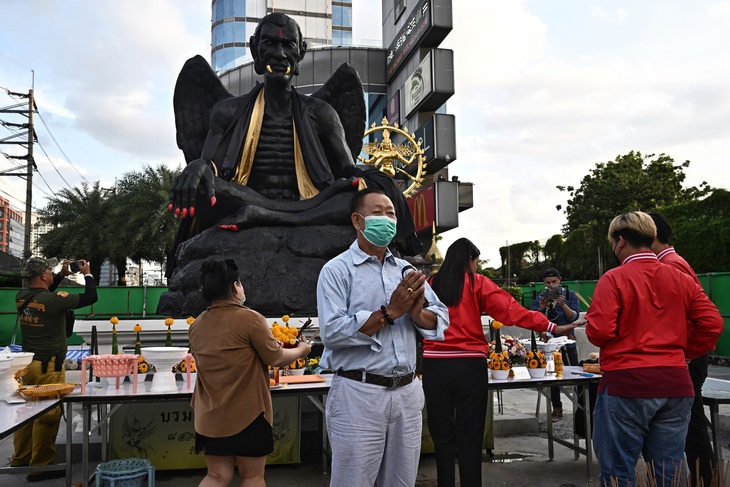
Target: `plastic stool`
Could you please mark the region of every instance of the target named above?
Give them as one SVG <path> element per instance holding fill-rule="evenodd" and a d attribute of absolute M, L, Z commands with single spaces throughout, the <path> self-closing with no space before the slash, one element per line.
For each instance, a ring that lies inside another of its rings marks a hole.
<path fill-rule="evenodd" d="M 109 461 L 99 464 L 96 469 L 96 479 L 95 483 L 96 487 L 141 487 L 144 481 L 144 477 L 147 476 L 147 483 L 148 487 L 154 487 L 155 470 L 150 461 L 145 459 L 133 458 L 128 458 Z"/>

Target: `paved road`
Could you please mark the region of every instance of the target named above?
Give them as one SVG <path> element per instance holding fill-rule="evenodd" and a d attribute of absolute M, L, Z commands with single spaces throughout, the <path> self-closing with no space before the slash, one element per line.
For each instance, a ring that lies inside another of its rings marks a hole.
<path fill-rule="evenodd" d="M 586 470 L 585 458 L 575 460 L 572 452 L 559 445 L 555 445 L 555 461 L 549 461 L 547 453 L 546 418 L 544 412 L 538 418 L 538 434 L 495 438 L 494 458 L 485 455 L 483 465 L 484 485 L 506 487 L 530 486 L 541 487 L 585 487 L 590 485 Z M 290 466 L 271 466 L 267 468 L 266 479 L 268 487 L 324 487 L 329 485 L 329 477 L 321 472 L 321 462 L 316 450 L 304 448 L 302 464 Z M 529 390 L 510 390 L 503 393 L 503 401 L 506 414 L 534 415 L 537 393 Z M 161 487 L 196 487 L 205 474 L 203 470 L 184 471 L 157 471 L 156 486 Z M 419 475 L 416 487 L 436 487 L 435 463 L 432 455 L 423 455 L 419 468 Z M 32 483 L 25 482 L 24 475 L 0 475 L 0 485 L 17 486 L 33 485 L 40 487 L 63 486 L 63 480 L 54 480 Z M 722 419 L 720 436 L 725 458 L 730 458 L 730 405 L 721 408 Z M 556 433 L 567 438 L 572 436 L 572 417 L 567 413 L 563 420 L 556 424 Z M 710 366 L 710 377 L 730 380 L 730 367 Z M 12 438 L 0 441 L 0 458 L 8 460 L 12 453 Z M 79 482 L 80 463 L 74 466 L 75 477 L 72 482 Z M 593 472 L 597 476 L 598 468 L 594 461 Z M 92 460 L 98 461 L 98 450 Z M 63 443 L 64 439 L 60 435 L 59 442 Z M 61 428 L 62 436 L 65 428 Z"/>

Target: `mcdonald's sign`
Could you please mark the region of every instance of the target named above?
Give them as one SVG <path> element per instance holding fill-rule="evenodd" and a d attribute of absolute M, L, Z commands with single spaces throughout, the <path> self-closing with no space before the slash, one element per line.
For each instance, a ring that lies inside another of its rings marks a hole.
<path fill-rule="evenodd" d="M 431 230 L 435 219 L 435 186 L 433 184 L 423 189 L 407 200 L 408 205 L 414 221 L 415 229 L 416 233 L 426 230 Z"/>
<path fill-rule="evenodd" d="M 458 227 L 459 197 L 459 182 L 453 181 L 438 181 L 423 189 L 407 200 L 414 222 L 416 233 L 432 229 L 435 224 L 436 233 L 440 233 Z"/>

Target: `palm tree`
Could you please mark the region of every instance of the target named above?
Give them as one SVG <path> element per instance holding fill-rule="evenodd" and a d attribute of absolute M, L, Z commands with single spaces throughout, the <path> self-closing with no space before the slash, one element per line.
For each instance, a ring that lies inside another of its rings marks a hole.
<path fill-rule="evenodd" d="M 114 224 L 125 237 L 123 242 L 119 242 L 119 247 L 113 253 L 124 260 L 128 257 L 137 263 L 146 260 L 164 264 L 173 245 L 177 222 L 173 214 L 166 210 L 173 179 L 181 172 L 180 168 L 172 170 L 163 165 L 153 168 L 146 164 L 141 172 L 126 173 L 116 186 L 114 196 Z"/>
<path fill-rule="evenodd" d="M 39 213 L 41 222 L 52 225 L 53 229 L 40 237 L 40 247 L 44 255 L 73 259 L 83 258 L 89 261 L 92 273 L 98 285 L 102 262 L 109 257 L 109 239 L 115 237 L 109 231 L 111 207 L 109 197 L 110 190 L 101 187 L 98 181 L 92 185 L 84 183 L 78 188 L 60 190 Z"/>

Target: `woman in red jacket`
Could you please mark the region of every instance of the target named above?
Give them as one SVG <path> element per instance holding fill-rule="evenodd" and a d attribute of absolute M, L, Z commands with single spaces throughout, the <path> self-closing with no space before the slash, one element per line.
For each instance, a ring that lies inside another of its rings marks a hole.
<path fill-rule="evenodd" d="M 548 321 L 544 314 L 526 309 L 485 276 L 476 273 L 480 252 L 472 242 L 462 237 L 450 246 L 438 273 L 430 279 L 431 287 L 449 310 L 450 326 L 446 331 L 444 341 L 424 340 L 423 380 L 429 429 L 435 446 L 438 486 L 443 487 L 455 486 L 455 457 L 458 458 L 461 487 L 482 486 L 481 474 L 482 466 L 481 458 L 488 393 L 488 374 L 487 363 L 489 345 L 482 328 L 481 314 L 486 314 L 509 325 L 515 325 L 540 332 L 545 331 L 562 334 L 574 328 L 574 324 L 558 326 Z"/>

